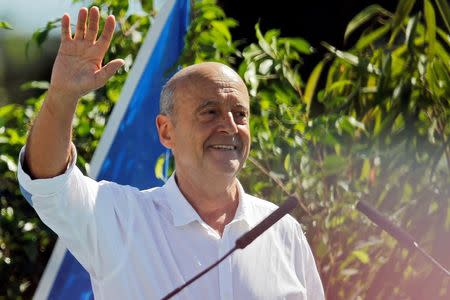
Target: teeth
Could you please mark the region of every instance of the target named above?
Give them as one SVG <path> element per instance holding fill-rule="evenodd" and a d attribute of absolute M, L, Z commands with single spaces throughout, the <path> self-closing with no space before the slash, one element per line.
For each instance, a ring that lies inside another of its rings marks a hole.
<path fill-rule="evenodd" d="M 215 149 L 230 150 L 235 150 L 236 148 L 235 146 L 229 145 L 214 145 L 211 147 Z"/>

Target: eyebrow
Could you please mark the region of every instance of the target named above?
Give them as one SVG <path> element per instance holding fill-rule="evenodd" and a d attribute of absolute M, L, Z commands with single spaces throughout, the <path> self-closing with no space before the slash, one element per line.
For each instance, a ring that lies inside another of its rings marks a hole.
<path fill-rule="evenodd" d="M 206 107 L 214 105 L 218 105 L 219 103 L 219 101 L 217 100 L 207 100 L 205 101 L 198 106 L 196 110 L 199 111 Z"/>
<path fill-rule="evenodd" d="M 196 111 L 200 111 L 205 108 L 211 106 L 220 105 L 221 103 L 221 101 L 217 100 L 206 100 L 197 107 Z M 234 105 L 234 107 L 239 107 L 237 108 L 243 109 L 247 111 L 249 111 L 249 108 L 243 105 L 238 103 L 239 104 Z"/>

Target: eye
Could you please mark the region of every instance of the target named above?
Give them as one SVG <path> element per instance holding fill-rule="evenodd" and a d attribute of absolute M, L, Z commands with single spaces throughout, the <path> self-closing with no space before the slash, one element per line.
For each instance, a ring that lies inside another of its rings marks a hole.
<path fill-rule="evenodd" d="M 248 112 L 246 111 L 236 111 L 234 114 L 235 121 L 238 123 L 246 123 L 248 115 Z"/>
<path fill-rule="evenodd" d="M 199 112 L 199 116 L 202 121 L 211 121 L 215 119 L 219 113 L 218 109 L 209 107 L 211 108 L 206 108 L 202 110 Z"/>

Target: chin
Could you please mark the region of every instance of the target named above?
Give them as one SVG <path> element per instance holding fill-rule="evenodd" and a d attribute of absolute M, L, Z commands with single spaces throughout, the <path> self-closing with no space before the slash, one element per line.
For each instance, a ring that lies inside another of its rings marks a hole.
<path fill-rule="evenodd" d="M 241 165 L 236 163 L 230 162 L 227 163 L 213 166 L 214 173 L 218 175 L 218 176 L 235 177 L 241 168 Z"/>

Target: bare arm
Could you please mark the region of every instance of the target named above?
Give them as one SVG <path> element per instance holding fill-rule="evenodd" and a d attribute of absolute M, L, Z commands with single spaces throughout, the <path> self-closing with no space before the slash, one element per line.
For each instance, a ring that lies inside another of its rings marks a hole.
<path fill-rule="evenodd" d="M 122 59 L 115 59 L 102 67 L 102 61 L 110 43 L 114 31 L 115 23 L 114 16 L 109 16 L 106 20 L 102 35 L 97 39 L 99 23 L 99 8 L 93 7 L 89 11 L 85 8 L 80 9 L 75 33 L 72 38 L 70 26 L 70 17 L 66 14 L 62 17 L 61 26 L 61 44 L 53 67 L 50 85 L 47 96 L 37 117 L 28 138 L 25 156 L 26 163 L 30 175 L 34 178 L 50 178 L 63 173 L 70 158 L 70 146 L 73 117 L 79 97 L 88 92 L 103 86 L 106 82 L 124 63 Z"/>

